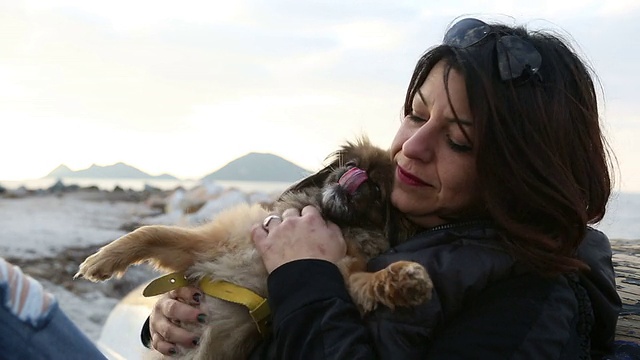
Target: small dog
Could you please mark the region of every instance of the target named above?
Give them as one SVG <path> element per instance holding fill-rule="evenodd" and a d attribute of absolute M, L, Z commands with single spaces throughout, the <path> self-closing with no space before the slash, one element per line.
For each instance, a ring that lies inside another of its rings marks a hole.
<path fill-rule="evenodd" d="M 185 283 L 205 285 L 210 281 L 221 280 L 247 289 L 263 298 L 267 297 L 267 272 L 251 240 L 250 229 L 271 214 L 281 214 L 287 208 L 302 208 L 308 205 L 315 205 L 325 218 L 340 226 L 347 245 L 347 256 L 337 264 L 344 277 L 349 292 L 362 314 L 372 310 L 380 303 L 390 308 L 417 305 L 430 300 L 432 284 L 424 267 L 415 262 L 399 261 L 375 273 L 366 272 L 366 261 L 388 249 L 392 232 L 402 238 L 407 236 L 411 230 L 392 207 L 389 200 L 393 182 L 393 163 L 388 152 L 373 146 L 365 136 L 354 142 L 348 142 L 332 156 L 332 162 L 322 170 L 302 180 L 284 192 L 271 209 L 258 205 L 237 205 L 219 214 L 210 222 L 194 228 L 155 225 L 142 227 L 105 246 L 82 262 L 76 275 L 94 281 L 106 280 L 112 276 L 122 276 L 129 265 L 148 261 L 159 270 L 184 272 Z M 206 324 L 181 324 L 186 328 L 201 335 L 199 346 L 192 349 L 179 348 L 177 356 L 181 359 L 245 359 L 262 337 L 260 327 L 244 306 L 207 295 L 202 303 L 208 316 Z"/>

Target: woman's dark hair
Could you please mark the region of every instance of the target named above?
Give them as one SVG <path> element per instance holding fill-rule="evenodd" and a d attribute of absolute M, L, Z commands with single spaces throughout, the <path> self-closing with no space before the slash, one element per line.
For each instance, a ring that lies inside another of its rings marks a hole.
<path fill-rule="evenodd" d="M 553 274 L 586 268 L 585 264 L 576 258 L 576 250 L 584 237 L 587 226 L 602 219 L 611 191 L 609 148 L 600 129 L 596 91 L 590 71 L 585 64 L 566 42 L 556 35 L 540 32 L 529 32 L 521 27 L 512 28 L 502 25 L 491 25 L 492 34 L 479 43 L 464 49 L 441 45 L 430 50 L 421 57 L 415 69 L 406 95 L 404 107 L 405 115 L 411 111 L 412 99 L 436 63 L 444 59 L 448 67 L 444 78 L 446 90 L 449 70 L 454 69 L 462 74 L 465 79 L 470 108 L 474 118 L 474 133 L 470 139 L 476 151 L 476 161 L 482 205 L 486 214 L 499 228 L 502 240 L 514 256 L 544 273 Z M 535 75 L 514 80 L 502 80 L 498 71 L 496 41 L 502 35 L 514 35 L 531 43 L 541 55 L 542 61 L 539 71 Z"/>

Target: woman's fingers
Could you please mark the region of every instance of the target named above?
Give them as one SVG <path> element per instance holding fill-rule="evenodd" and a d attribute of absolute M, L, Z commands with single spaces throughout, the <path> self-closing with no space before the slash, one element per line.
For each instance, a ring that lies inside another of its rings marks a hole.
<path fill-rule="evenodd" d="M 203 323 L 202 318 L 207 316 L 196 307 L 189 305 L 178 300 L 168 299 L 162 301 L 160 300 L 155 304 L 161 314 L 165 317 L 171 320 L 176 320 L 183 323 L 194 322 L 199 322 Z"/>
<path fill-rule="evenodd" d="M 260 227 L 264 230 L 265 234 L 269 232 L 271 228 L 281 223 L 283 218 L 277 215 L 268 215 L 263 221 Z"/>
<path fill-rule="evenodd" d="M 152 342 L 153 348 L 166 355 L 170 354 L 171 348 L 175 351 L 175 346 L 180 345 L 187 348 L 193 347 L 198 343 L 199 337 L 198 335 L 188 331 L 174 324 L 166 318 L 162 318 L 157 320 L 151 330 Z"/>
<path fill-rule="evenodd" d="M 176 354 L 177 350 L 175 344 L 168 342 L 158 333 L 151 333 L 151 342 L 152 348 L 166 356 L 171 356 Z"/>
<path fill-rule="evenodd" d="M 182 287 L 173 290 L 169 292 L 169 297 L 188 304 L 192 306 L 198 306 L 203 299 L 203 296 L 201 292 L 198 288 L 190 286 Z"/>
<path fill-rule="evenodd" d="M 268 230 L 255 226 L 252 230 L 252 240 L 261 256 L 266 269 L 269 273 L 285 263 L 301 259 L 318 259 L 327 260 L 335 263 L 346 255 L 346 246 L 340 230 L 335 224 L 325 221 L 318 209 L 312 206 L 306 206 L 302 210 L 288 209 L 283 212 L 281 224 L 270 226 Z"/>
<path fill-rule="evenodd" d="M 294 216 L 295 217 L 300 216 L 300 210 L 296 208 L 289 208 L 285 210 L 284 210 L 282 214 L 282 218 L 285 219 L 285 218 Z"/>
<path fill-rule="evenodd" d="M 304 207 L 299 213 L 304 216 L 321 216 L 319 210 L 314 206 L 308 205 Z"/>
<path fill-rule="evenodd" d="M 199 335 L 183 329 L 180 325 L 184 323 L 195 322 L 205 323 L 207 319 L 205 314 L 200 311 L 197 307 L 192 306 L 180 301 L 190 299 L 194 303 L 198 298 L 198 304 L 202 301 L 201 294 L 196 288 L 182 288 L 173 291 L 159 299 L 152 310 L 150 317 L 149 324 L 153 348 L 165 355 L 170 355 L 176 352 L 176 344 L 186 347 L 193 347 L 199 342 Z"/>

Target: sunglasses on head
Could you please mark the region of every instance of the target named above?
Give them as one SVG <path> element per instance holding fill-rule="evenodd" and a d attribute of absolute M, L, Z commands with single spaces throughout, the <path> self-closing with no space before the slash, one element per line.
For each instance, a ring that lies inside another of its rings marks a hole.
<path fill-rule="evenodd" d="M 520 79 L 524 77 L 529 78 L 534 75 L 539 71 L 542 61 L 542 57 L 535 47 L 529 42 L 517 36 L 511 35 L 501 35 L 493 31 L 491 26 L 478 19 L 470 18 L 466 18 L 453 25 L 446 33 L 443 40 L 443 44 L 456 48 L 464 49 L 475 45 L 479 43 L 490 35 L 494 34 L 497 35 L 496 46 L 499 72 L 503 81 Z"/>

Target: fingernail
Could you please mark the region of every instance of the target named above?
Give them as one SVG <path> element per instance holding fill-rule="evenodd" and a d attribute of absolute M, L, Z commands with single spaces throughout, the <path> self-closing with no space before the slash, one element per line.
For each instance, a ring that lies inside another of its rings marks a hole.
<path fill-rule="evenodd" d="M 198 322 L 203 323 L 205 323 L 206 319 L 206 315 L 204 314 L 199 314 L 197 317 Z"/>
<path fill-rule="evenodd" d="M 198 293 L 196 293 L 193 295 L 193 299 L 196 303 L 200 303 L 200 299 L 202 294 Z"/>
<path fill-rule="evenodd" d="M 171 348 L 170 347 L 169 352 L 171 355 L 175 355 L 177 353 L 175 348 Z"/>
<path fill-rule="evenodd" d="M 192 341 L 193 345 L 196 346 L 200 343 L 199 342 L 200 338 L 194 338 Z"/>

